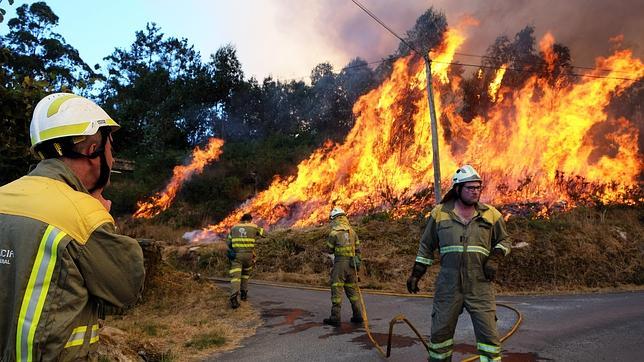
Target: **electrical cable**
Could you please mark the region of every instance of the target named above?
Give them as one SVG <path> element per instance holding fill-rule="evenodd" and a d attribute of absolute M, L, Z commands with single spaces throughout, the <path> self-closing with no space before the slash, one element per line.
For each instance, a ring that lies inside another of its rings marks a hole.
<path fill-rule="evenodd" d="M 581 69 L 608 72 L 629 73 L 625 71 L 621 71 L 607 68 L 598 68 L 582 66 L 570 65 L 571 68 L 577 68 Z M 485 59 L 499 60 L 492 56 L 472 54 L 470 53 L 454 52 L 455 55 L 470 57 L 475 57 Z M 520 61 L 512 60 L 516 62 L 528 65 L 537 65 L 530 62 L 524 61 Z"/>
<path fill-rule="evenodd" d="M 425 56 L 417 50 L 411 45 L 390 28 L 372 12 L 356 0 L 350 0 L 374 20 L 392 34 L 404 44 L 417 54 L 421 56 Z M 447 62 L 434 61 L 429 59 L 430 62 L 452 65 L 457 65 L 493 69 L 504 69 L 527 73 L 535 73 L 537 72 L 513 68 L 503 67 L 499 68 L 495 67 L 481 65 Z M 612 79 L 634 81 L 640 78 L 635 79 L 618 77 L 611 77 L 587 74 L 569 73 L 563 73 L 571 76 L 597 78 Z M 475 55 L 464 53 L 458 53 L 458 54 L 470 56 L 475 56 L 485 58 L 486 56 Z M 573 65 L 574 68 L 588 69 L 587 67 L 575 66 Z M 606 71 L 601 69 L 591 68 L 602 71 Z"/>

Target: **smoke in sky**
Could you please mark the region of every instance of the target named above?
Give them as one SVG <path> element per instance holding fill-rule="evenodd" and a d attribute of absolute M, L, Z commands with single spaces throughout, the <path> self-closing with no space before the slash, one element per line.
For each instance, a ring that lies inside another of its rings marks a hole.
<path fill-rule="evenodd" d="M 497 36 L 506 35 L 511 38 L 526 25 L 534 25 L 537 38 L 548 31 L 552 32 L 558 42 L 568 46 L 571 50 L 574 65 L 593 66 L 595 57 L 609 54 L 614 43 L 608 40 L 620 34 L 624 36 L 622 46 L 633 49 L 635 56 L 642 58 L 644 42 L 644 27 L 642 23 L 644 8 L 640 1 L 630 0 L 620 1 L 598 0 L 544 0 L 540 1 L 522 0 L 495 0 L 477 1 L 455 0 L 413 1 L 359 0 L 402 37 L 414 25 L 416 18 L 431 6 L 445 13 L 449 24 L 454 25 L 464 16 L 470 15 L 479 20 L 481 25 L 471 29 L 468 40 L 460 51 L 482 55 Z M 291 1 L 277 2 L 275 6 L 284 6 L 284 11 L 276 11 L 277 14 L 284 14 L 284 18 L 277 22 L 291 29 L 314 26 L 327 44 L 348 61 L 356 55 L 373 62 L 394 52 L 399 42 L 389 33 L 349 0 L 329 0 L 321 2 L 295 2 Z M 313 17 L 292 17 L 298 13 L 313 14 Z M 319 59 L 320 63 L 331 59 Z M 338 53 L 332 56 L 337 59 Z"/>

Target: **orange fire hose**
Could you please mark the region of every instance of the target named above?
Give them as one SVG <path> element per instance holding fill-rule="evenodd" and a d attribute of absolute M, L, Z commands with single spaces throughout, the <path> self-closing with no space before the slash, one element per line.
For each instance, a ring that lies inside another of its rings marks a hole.
<path fill-rule="evenodd" d="M 391 354 L 391 350 L 393 334 L 393 329 L 394 325 L 400 322 L 406 323 L 415 334 L 427 350 L 429 349 L 429 345 L 414 325 L 408 320 L 404 314 L 400 314 L 391 319 L 389 323 L 389 328 L 386 354 L 382 348 L 375 340 L 371 334 L 368 322 L 368 316 L 365 303 L 358 282 L 358 272 L 354 262 L 354 269 L 356 277 L 356 287 L 361 305 L 365 329 L 369 338 L 380 354 L 385 358 L 389 358 Z M 515 333 L 522 321 L 522 314 L 515 308 L 502 303 L 498 303 L 495 305 L 507 308 L 515 312 L 517 316 L 517 320 L 511 329 L 507 334 L 500 338 L 501 343 L 506 340 Z M 479 358 L 479 355 L 474 355 L 463 360 L 460 362 L 466 362 L 473 361 Z M 407 296 L 407 295 L 395 293 L 388 293 L 388 295 L 392 295 Z"/>
<path fill-rule="evenodd" d="M 369 339 L 382 357 L 389 358 L 391 354 L 391 350 L 393 339 L 393 329 L 395 325 L 401 322 L 406 323 L 415 334 L 427 350 L 429 347 L 428 343 L 413 324 L 404 314 L 400 314 L 392 318 L 389 323 L 389 327 L 386 352 L 377 342 L 371 333 L 366 306 L 363 297 L 362 291 L 359 286 L 357 268 L 354 262 L 354 270 L 356 277 L 356 287 L 360 301 L 365 330 Z M 255 284 L 280 287 L 309 290 L 322 291 L 328 291 L 328 288 L 306 286 L 253 280 L 251 283 Z M 506 304 L 496 303 L 497 306 L 507 308 L 516 313 L 517 319 L 509 332 L 500 338 L 501 343 L 505 341 L 517 331 L 522 321 L 522 315 L 519 310 Z M 374 291 L 368 291 L 369 294 L 380 295 L 405 297 L 428 298 L 433 298 L 432 294 L 406 294 L 390 292 Z M 466 362 L 473 361 L 479 358 L 478 354 L 462 360 L 461 362 Z M 213 277 L 208 279 L 224 282 L 226 282 L 230 279 Z"/>

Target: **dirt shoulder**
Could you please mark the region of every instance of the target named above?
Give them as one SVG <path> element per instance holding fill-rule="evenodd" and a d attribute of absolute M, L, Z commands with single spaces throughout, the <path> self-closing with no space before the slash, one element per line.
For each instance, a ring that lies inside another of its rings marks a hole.
<path fill-rule="evenodd" d="M 243 304 L 241 308 L 233 311 L 228 306 L 227 290 L 215 286 L 212 282 L 193 274 L 177 270 L 164 262 L 161 257 L 162 249 L 154 247 L 156 256 L 150 257 L 150 251 L 144 248 L 146 256 L 146 287 L 142 301 L 125 315 L 108 317 L 100 333 L 99 352 L 101 361 L 189 361 L 200 360 L 212 354 L 232 349 L 238 346 L 241 340 L 254 334 L 257 327 L 261 325 L 261 320 L 257 312 L 248 305 Z"/>

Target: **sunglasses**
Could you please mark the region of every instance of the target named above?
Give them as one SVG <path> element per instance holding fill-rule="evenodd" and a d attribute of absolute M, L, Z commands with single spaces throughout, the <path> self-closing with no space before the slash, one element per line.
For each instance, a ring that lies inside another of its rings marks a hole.
<path fill-rule="evenodd" d="M 463 188 L 469 191 L 480 191 L 484 188 L 483 187 L 482 185 L 479 185 L 475 186 L 464 186 Z"/>

